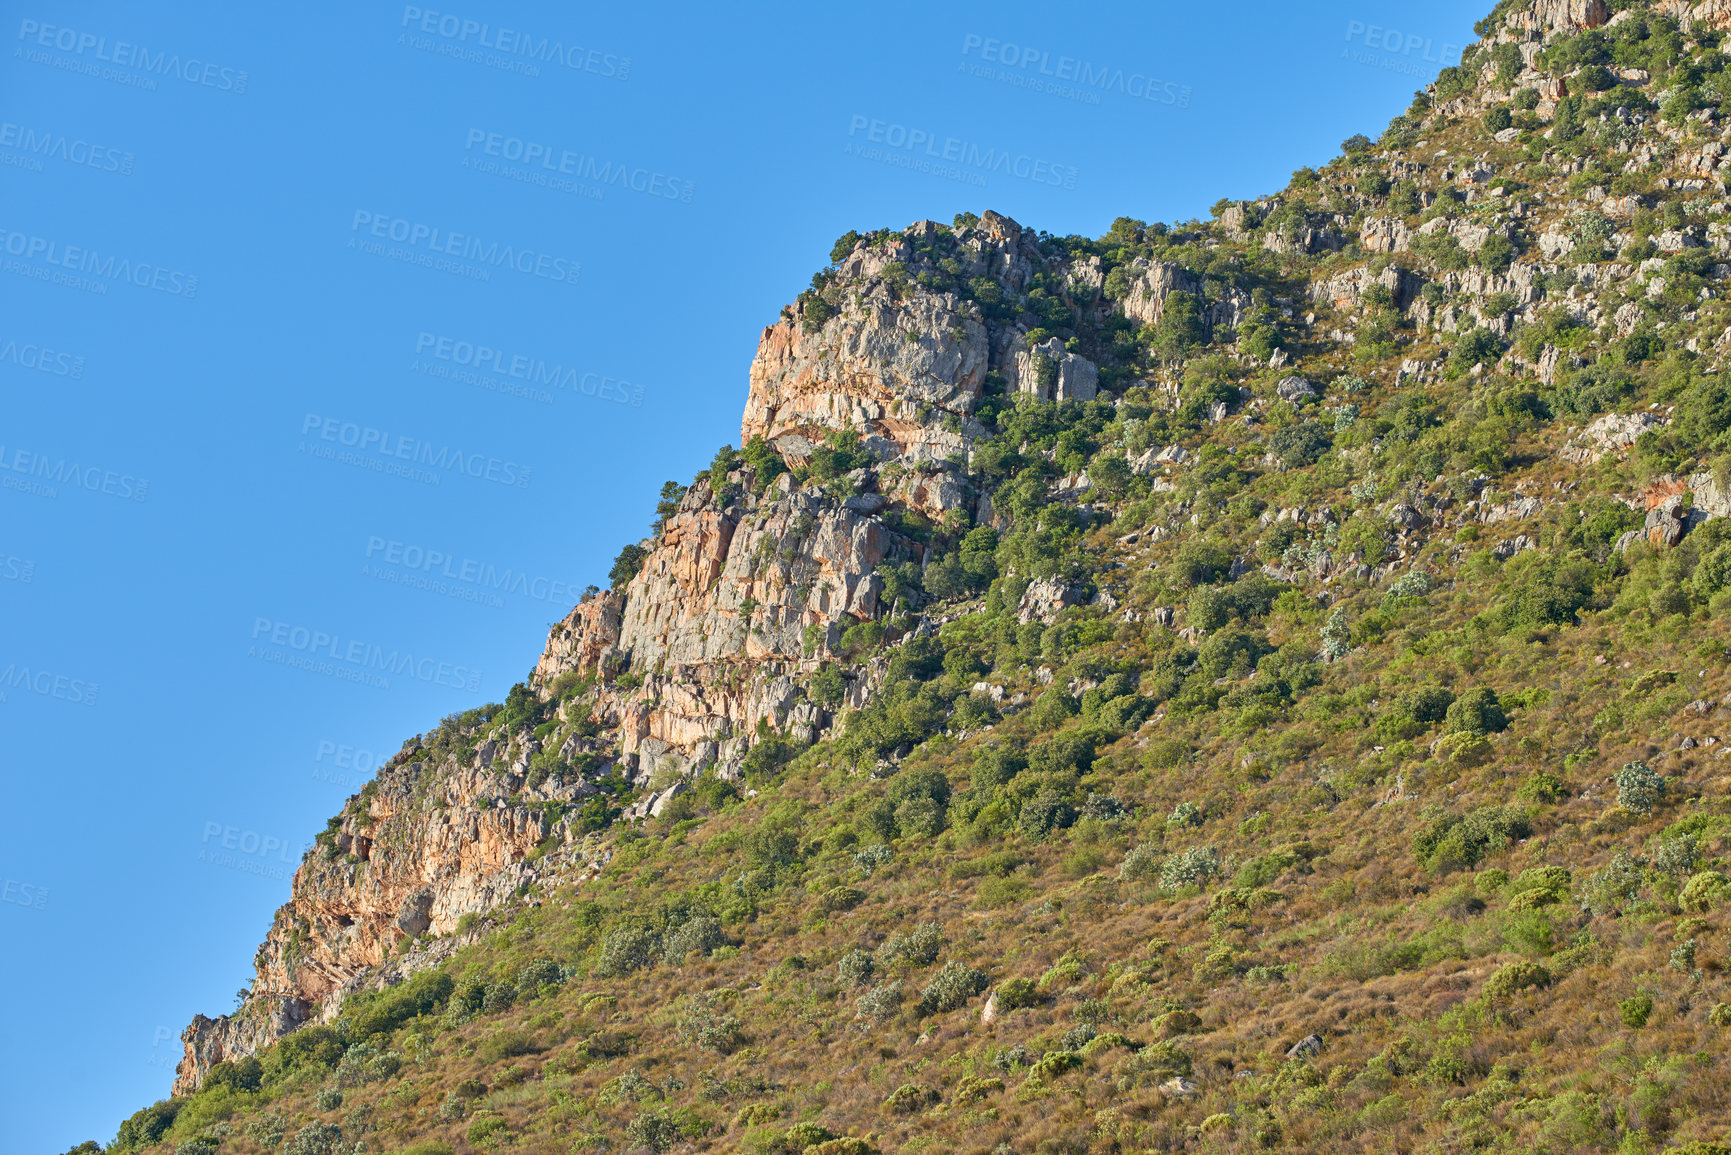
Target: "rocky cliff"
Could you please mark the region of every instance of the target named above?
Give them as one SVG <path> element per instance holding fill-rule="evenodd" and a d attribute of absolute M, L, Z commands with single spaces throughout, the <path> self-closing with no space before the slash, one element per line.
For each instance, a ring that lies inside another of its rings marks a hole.
<path fill-rule="evenodd" d="M 665 502 L 653 535 L 622 553 L 615 581 L 556 624 L 526 686 L 412 740 L 318 837 L 266 939 L 242 1010 L 188 1027 L 177 1096 L 307 1024 L 326 1023 L 354 1063 L 415 1052 L 426 1066 L 386 1095 L 381 1068 L 265 1071 L 262 1086 L 328 1140 L 343 1092 L 396 1115 L 391 1137 L 569 1150 L 575 1125 L 587 1143 L 858 1155 L 883 1148 L 997 1151 L 1640 1149 L 1707 1137 L 1723 1104 L 1724 922 L 1731 817 L 1718 723 L 1731 718 L 1731 392 L 1721 383 L 1731 348 L 1731 73 L 1722 50 L 1727 4 L 1504 0 L 1462 59 L 1379 134 L 1276 192 L 1173 227 L 1120 217 L 1099 239 L 1042 235 L 994 213 L 844 236 L 817 277 L 763 332 L 749 371 L 740 442 Z M 432 969 L 463 985 L 353 1031 L 343 1016 Z M 186 1123 L 172 1137 L 214 1143 L 230 1133 Z M 364 1135 L 375 1119 L 351 1105 L 340 1126 Z"/>
<path fill-rule="evenodd" d="M 477 721 L 432 751 L 412 742 L 355 798 L 294 875 L 293 891 L 258 952 L 250 997 L 233 1015 L 195 1018 L 186 1031 L 175 1093 L 194 1091 L 213 1064 L 250 1055 L 303 1023 L 331 1021 L 348 993 L 393 983 L 448 956 L 461 918 L 489 911 L 530 883 L 586 868 L 580 824 L 548 815 L 597 794 L 596 782 L 615 773 L 644 792 L 628 814 L 650 816 L 706 769 L 735 778 L 763 724 L 806 745 L 826 734 L 838 710 L 862 703 L 870 685 L 864 673 L 833 708 L 815 705 L 801 688 L 849 627 L 884 615 L 882 567 L 923 563 L 928 547 L 908 531 L 907 516 L 935 521 L 978 502 L 966 470 L 970 448 L 986 432 L 973 417 L 991 374 L 1039 393 L 1023 337 L 1031 317 L 986 315 L 977 297 L 986 281 L 1013 300 L 1041 273 L 1067 285 L 1073 272 L 1065 261 L 1044 255 L 1016 223 L 989 211 L 976 226 L 954 230 L 928 222 L 858 243 L 833 269 L 821 298 L 802 299 L 763 332 L 751 369 L 740 444 L 762 439 L 785 466 L 803 467 L 834 433 L 858 436 L 862 461 L 843 477 L 800 485 L 790 471 L 761 486 L 749 464 L 692 486 L 650 542 L 640 570 L 624 587 L 582 601 L 552 631 L 530 681 L 543 698 L 554 694 L 562 676 L 583 681 L 582 704 L 549 735 L 487 739 L 488 723 Z M 1054 340 L 1044 397 L 1075 396 L 1078 378 L 1093 397 L 1093 364 Z M 544 754 L 566 773 L 532 777 L 531 761 Z M 935 274 L 970 294 L 928 288 Z"/>

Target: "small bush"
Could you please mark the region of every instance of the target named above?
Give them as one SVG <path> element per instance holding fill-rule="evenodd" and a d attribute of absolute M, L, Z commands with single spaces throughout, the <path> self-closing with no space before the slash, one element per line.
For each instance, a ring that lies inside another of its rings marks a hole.
<path fill-rule="evenodd" d="M 941 927 L 936 923 L 921 923 L 906 935 L 899 932 L 891 934 L 877 950 L 877 960 L 883 965 L 925 966 L 935 962 L 945 942 Z"/>
<path fill-rule="evenodd" d="M 1484 984 L 1484 993 L 1493 1000 L 1501 1000 L 1510 998 L 1517 993 L 1528 988 L 1548 986 L 1553 979 L 1550 973 L 1544 966 L 1528 961 L 1518 961 L 1504 965 Z"/>
<path fill-rule="evenodd" d="M 513 1029 L 506 1029 L 491 1035 L 480 1044 L 479 1053 L 488 1060 L 496 1062 L 508 1058 L 534 1053 L 537 1049 L 533 1040 L 525 1031 Z"/>
<path fill-rule="evenodd" d="M 999 1011 L 1006 1011 L 1034 1005 L 1039 1001 L 1038 992 L 1034 981 L 1026 978 L 1014 978 L 1001 983 L 995 994 L 996 1006 Z"/>
<path fill-rule="evenodd" d="M 1666 788 L 1665 780 L 1642 761 L 1634 761 L 1625 765 L 1616 775 L 1619 804 L 1628 810 L 1643 815 L 1650 815 L 1655 805 L 1664 795 Z"/>
<path fill-rule="evenodd" d="M 509 1126 L 506 1120 L 498 1115 L 484 1115 L 475 1119 L 468 1129 L 466 1136 L 470 1144 L 485 1148 L 499 1145 L 509 1138 Z"/>
<path fill-rule="evenodd" d="M 938 1101 L 940 1097 L 934 1089 L 923 1084 L 905 1083 L 898 1087 L 884 1100 L 884 1106 L 893 1112 L 906 1114 L 921 1109 Z"/>
<path fill-rule="evenodd" d="M 876 967 L 872 954 L 860 949 L 855 949 L 842 957 L 837 966 L 838 977 L 848 987 L 859 987 L 868 984 L 875 973 Z"/>
<path fill-rule="evenodd" d="M 627 923 L 614 928 L 603 938 L 595 973 L 600 977 L 613 977 L 652 965 L 661 949 L 660 938 L 653 928 L 637 923 Z"/>
<path fill-rule="evenodd" d="M 1159 873 L 1160 855 L 1155 847 L 1145 844 L 1140 844 L 1132 848 L 1120 864 L 1117 876 L 1124 881 L 1151 882 L 1157 880 Z"/>
<path fill-rule="evenodd" d="M 1653 999 L 1645 994 L 1638 994 L 1618 1002 L 1619 1015 L 1624 1025 L 1632 1029 L 1639 1029 L 1647 1024 L 1653 1009 Z"/>
<path fill-rule="evenodd" d="M 665 961 L 672 965 L 681 965 L 693 951 L 705 956 L 727 942 L 719 921 L 710 915 L 699 915 L 688 920 L 676 930 L 667 936 L 663 956 Z"/>
<path fill-rule="evenodd" d="M 666 1113 L 660 1110 L 651 1112 L 641 1112 L 633 1118 L 626 1128 L 626 1136 L 631 1147 L 644 1148 L 659 1153 L 667 1150 L 679 1142 L 681 1137 L 678 1127 Z"/>
<path fill-rule="evenodd" d="M 953 960 L 942 968 L 921 993 L 920 1008 L 923 1014 L 941 1013 L 957 1009 L 990 984 L 986 973 Z"/>
<path fill-rule="evenodd" d="M 1161 870 L 1161 884 L 1164 888 L 1174 890 L 1191 885 L 1198 885 L 1220 874 L 1221 870 L 1218 853 L 1213 846 L 1201 847 L 1191 847 L 1169 859 Z"/>
<path fill-rule="evenodd" d="M 826 891 L 819 897 L 818 908 L 825 913 L 836 913 L 852 910 L 866 899 L 866 892 L 860 888 L 848 886 L 838 886 Z"/>
<path fill-rule="evenodd" d="M 856 1001 L 856 1009 L 861 1016 L 877 1023 L 886 1022 L 900 1013 L 903 991 L 902 986 L 898 981 L 872 987 Z"/>
<path fill-rule="evenodd" d="M 1054 1050 L 1047 1053 L 1030 1068 L 1029 1078 L 1048 1082 L 1082 1066 L 1084 1061 L 1081 1056 L 1073 1052 L 1065 1050 Z"/>
<path fill-rule="evenodd" d="M 1699 913 L 1707 913 L 1724 900 L 1731 889 L 1731 879 L 1717 870 L 1707 870 L 1693 875 L 1683 887 L 1679 897 L 1679 904 L 1684 910 Z"/>
<path fill-rule="evenodd" d="M 803 1150 L 803 1155 L 878 1155 L 878 1151 L 863 1139 L 851 1136 L 844 1136 L 826 1140 L 820 1143 L 806 1146 Z"/>
<path fill-rule="evenodd" d="M 959 1080 L 951 1094 L 951 1106 L 963 1106 L 973 1104 L 991 1095 L 1002 1092 L 1005 1088 L 1005 1084 L 1001 1079 L 994 1077 L 981 1077 L 969 1075 Z"/>
<path fill-rule="evenodd" d="M 342 1131 L 337 1125 L 315 1122 L 299 1130 L 284 1147 L 284 1155 L 337 1155 L 342 1145 Z"/>
<path fill-rule="evenodd" d="M 1180 828 L 1201 826 L 1203 822 L 1203 816 L 1201 810 L 1194 802 L 1182 801 L 1175 808 L 1167 820 L 1167 826 Z"/>
<path fill-rule="evenodd" d="M 1468 733 L 1481 735 L 1498 732 L 1507 728 L 1507 719 L 1496 693 L 1489 688 L 1479 687 L 1467 691 L 1447 707 L 1445 718 L 1445 731 L 1452 733 Z"/>

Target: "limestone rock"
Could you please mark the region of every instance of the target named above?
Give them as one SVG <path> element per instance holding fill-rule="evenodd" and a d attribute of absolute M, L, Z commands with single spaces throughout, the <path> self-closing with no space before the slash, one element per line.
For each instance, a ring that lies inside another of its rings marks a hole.
<path fill-rule="evenodd" d="M 1035 579 L 1029 584 L 1018 606 L 1018 621 L 1024 624 L 1034 621 L 1045 623 L 1053 620 L 1060 611 L 1071 606 L 1082 604 L 1084 597 L 1082 589 L 1051 578 Z"/>
<path fill-rule="evenodd" d="M 1606 414 L 1597 419 L 1559 453 L 1564 460 L 1584 464 L 1596 462 L 1611 452 L 1621 453 L 1634 444 L 1641 434 L 1666 423 L 1663 419 L 1649 413 L 1626 414 Z"/>
<path fill-rule="evenodd" d="M 1087 358 L 1067 351 L 1062 341 L 1054 337 L 1035 348 L 1017 353 L 1013 373 L 1008 375 L 1016 392 L 1029 394 L 1048 401 L 1070 400 L 1089 401 L 1097 396 L 1098 369 Z"/>

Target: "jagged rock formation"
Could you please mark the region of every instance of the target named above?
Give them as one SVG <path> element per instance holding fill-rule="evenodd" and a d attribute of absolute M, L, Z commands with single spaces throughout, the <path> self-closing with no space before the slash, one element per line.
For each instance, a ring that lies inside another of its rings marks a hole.
<path fill-rule="evenodd" d="M 256 975 L 248 1002 L 232 1016 L 197 1017 L 181 1036 L 186 1050 L 175 1081 L 176 1094 L 195 1090 L 214 1063 L 250 1055 L 303 1023 L 327 1021 L 338 1012 L 343 997 L 369 982 L 388 985 L 449 955 L 456 942 L 448 939 L 393 957 L 407 941 L 454 932 L 463 915 L 487 911 L 544 873 L 582 860 L 577 847 L 539 863 L 526 860 L 540 843 L 569 829 L 555 827 L 533 803 L 578 797 L 579 789 L 550 783 L 530 788 L 511 806 L 499 799 L 522 788 L 532 742 L 518 762 L 491 772 L 500 753 L 488 742 L 475 752 L 430 752 L 413 742 L 389 762 L 296 870 L 291 900 L 281 908 L 255 958 Z"/>
<path fill-rule="evenodd" d="M 1723 194 L 1730 134 L 1699 109 L 1684 120 L 1656 115 L 1653 102 L 1598 115 L 1600 160 L 1587 186 L 1563 180 L 1589 172 L 1581 157 L 1547 148 L 1545 121 L 1578 106 L 1575 74 L 1552 76 L 1539 56 L 1563 34 L 1625 23 L 1599 0 L 1542 0 L 1507 12 L 1465 67 L 1467 91 L 1401 119 L 1374 151 L 1341 163 L 1323 189 L 1224 206 L 1217 226 L 1127 223 L 1086 253 L 1042 237 L 993 212 L 953 227 L 919 222 L 842 248 L 820 286 L 762 331 L 741 426 L 741 441 L 768 448 L 695 483 L 643 544 L 641 566 L 619 589 L 584 600 L 552 629 L 529 688 L 553 708 L 538 727 L 472 718 L 410 743 L 344 810 L 298 872 L 257 958 L 253 991 L 235 1016 L 197 1017 L 185 1034 L 175 1093 L 195 1091 L 215 1064 L 265 1047 L 305 1023 L 330 1021 L 346 998 L 449 959 L 462 932 L 537 884 L 585 880 L 607 853 L 585 808 L 608 809 L 621 781 L 636 788 L 626 818 L 660 815 L 705 769 L 735 780 L 766 736 L 805 746 L 830 735 L 883 681 L 888 659 L 835 663 L 848 630 L 885 618 L 895 607 L 896 574 L 933 563 L 930 524 L 1011 527 L 988 477 L 992 407 L 1020 400 L 1122 402 L 1102 441 L 1073 451 L 1047 444 L 1016 465 L 1072 525 L 1097 526 L 1090 502 L 1132 478 L 1149 505 L 1086 581 L 1047 574 L 995 587 L 1015 641 L 991 644 L 1039 653 L 1053 624 L 1096 614 L 1126 645 L 1195 658 L 1176 644 L 1250 623 L 1291 590 L 1321 609 L 1356 597 L 1385 623 L 1437 573 L 1513 560 L 1512 570 L 1584 525 L 1616 522 L 1615 552 L 1674 548 L 1731 502 L 1705 460 L 1689 460 L 1590 511 L 1575 500 L 1582 476 L 1682 423 L 1635 387 L 1586 397 L 1547 392 L 1559 409 L 1537 420 L 1538 392 L 1574 386 L 1593 351 L 1674 325 L 1661 342 L 1706 359 L 1731 349 L 1731 328 L 1710 303 L 1720 290 L 1658 255 L 1731 253 L 1723 202 L 1649 220 L 1664 192 Z M 1252 691 L 1263 703 L 1243 703 L 1242 733 L 1260 733 L 1295 700 L 1314 626 L 1249 639 L 1185 703 L 1193 715 Z M 1053 687 L 1082 711 L 1101 682 L 1124 678 L 1166 703 L 1187 674 L 1179 662 L 1057 679 L 1041 657 L 1019 657 L 968 692 L 1002 706 L 1000 721 Z M 1478 405 L 1471 382 L 1494 382 L 1497 406 L 1472 415 L 1515 431 L 1501 443 L 1461 428 L 1420 469 L 1388 447 L 1416 442 L 1458 415 L 1427 412 L 1419 389 L 1458 381 L 1452 401 Z M 1137 586 L 1190 533 L 1238 535 L 1228 556 L 1199 561 L 1189 605 L 1155 605 Z M 1305 468 L 1332 444 L 1341 482 L 1249 492 L 1260 478 Z M 856 434 L 866 455 L 839 477 L 806 467 Z M 1681 24 L 1731 25 L 1731 4 L 1665 5 Z M 1322 665 L 1351 660 L 1354 639 L 1321 613 Z M 1398 766 L 1383 743 L 1352 750 L 1339 764 Z M 1485 112 L 1515 107 L 1521 126 L 1490 131 Z M 845 689 L 819 696 L 813 678 L 844 667 Z M 1700 279 L 1684 300 L 1660 302 L 1680 275 Z M 1204 349 L 1213 363 L 1194 382 L 1180 368 Z M 1418 798 L 1399 769 L 1387 805 Z M 1332 777 L 1317 777 L 1319 810 L 1338 802 Z M 1688 607 L 1675 581 L 1650 604 Z M 1618 68 L 1632 90 L 1653 80 L 1643 69 Z M 1648 355 L 1632 348 L 1603 364 L 1625 367 Z M 1523 602 L 1553 612 L 1557 590 Z M 1569 628 L 1575 607 L 1543 623 Z"/>
<path fill-rule="evenodd" d="M 367 984 L 387 984 L 449 952 L 422 948 L 392 960 L 402 942 L 451 933 L 464 915 L 487 912 L 529 882 L 584 863 L 573 822 L 550 822 L 538 804 L 586 799 L 608 771 L 657 788 L 633 813 L 650 814 L 705 766 L 735 776 L 761 721 L 805 743 L 821 737 L 834 715 L 806 699 L 799 685 L 849 626 L 882 615 L 882 565 L 923 562 L 926 548 L 896 529 L 893 514 L 908 509 L 936 518 L 975 499 L 959 467 L 982 430 L 971 416 L 992 370 L 1013 372 L 1026 326 L 1015 320 L 988 325 L 976 303 L 884 276 L 890 266 L 923 271 L 917 245 L 939 235 L 926 221 L 885 247 L 861 242 L 835 272 L 835 291 L 847 304 L 808 333 L 801 305 L 764 331 L 751 371 L 741 442 L 763 436 L 791 463 L 800 463 L 829 431 L 858 431 L 877 464 L 850 475 L 842 487 L 798 486 L 786 472 L 761 491 L 744 468 L 720 486 L 694 485 L 648 547 L 642 568 L 621 593 L 604 592 L 578 605 L 552 629 L 531 681 L 545 695 L 566 674 L 597 681 L 591 707 L 601 738 L 562 729 L 548 739 L 562 759 L 587 756 L 584 774 L 530 782 L 530 762 L 544 747 L 527 734 L 515 736 L 502 781 L 493 744 L 436 756 L 414 747 L 395 757 L 296 872 L 293 892 L 260 949 L 251 998 L 234 1016 L 198 1017 L 186 1031 L 176 1093 L 194 1091 L 214 1063 L 251 1054 L 302 1023 L 330 1020 L 345 995 Z M 1012 293 L 1048 262 L 1015 222 L 988 212 L 978 227 L 954 233 L 966 276 L 991 279 Z M 1060 380 L 1093 395 L 1093 365 L 1061 349 L 1053 354 Z M 860 705 L 869 689 L 870 674 L 856 678 L 843 705 Z M 531 862 L 530 853 L 550 842 L 554 850 Z"/>

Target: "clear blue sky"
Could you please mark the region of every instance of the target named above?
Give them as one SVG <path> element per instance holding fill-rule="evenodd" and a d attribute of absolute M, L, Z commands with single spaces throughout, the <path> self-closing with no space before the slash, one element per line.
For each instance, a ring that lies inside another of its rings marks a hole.
<path fill-rule="evenodd" d="M 1458 3 L 1048 4 L 765 5 L 737 15 L 699 4 L 614 11 L 554 4 L 443 7 L 5 3 L 0 125 L 0 754 L 7 800 L 0 810 L 0 1151 L 57 1153 L 88 1137 L 107 1142 L 123 1115 L 166 1094 L 189 1016 L 228 1010 L 305 844 L 380 758 L 448 712 L 499 698 L 532 667 L 549 626 L 647 525 L 661 481 L 688 478 L 736 435 L 755 341 L 846 232 L 991 208 L 1053 233 L 1101 234 L 1118 214 L 1165 221 L 1206 215 L 1215 199 L 1267 193 L 1359 130 L 1374 136 L 1489 5 Z M 1017 158 L 1008 172 L 969 164 L 988 149 Z"/>

